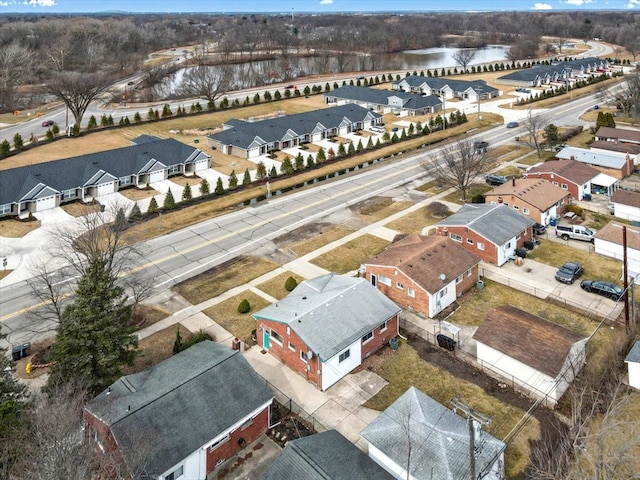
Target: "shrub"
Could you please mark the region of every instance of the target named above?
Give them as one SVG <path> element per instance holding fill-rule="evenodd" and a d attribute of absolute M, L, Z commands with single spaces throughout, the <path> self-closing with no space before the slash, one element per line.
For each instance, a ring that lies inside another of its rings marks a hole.
<path fill-rule="evenodd" d="M 238 312 L 242 314 L 245 314 L 249 312 L 251 308 L 250 305 L 249 301 L 247 299 L 243 299 L 240 303 L 238 307 Z"/>
<path fill-rule="evenodd" d="M 439 218 L 443 218 L 451 214 L 448 208 L 445 204 L 438 202 L 434 202 L 428 205 L 428 209 L 432 217 Z"/>
<path fill-rule="evenodd" d="M 174 342 L 173 349 L 173 353 L 174 355 L 182 351 L 183 347 L 182 338 L 179 329 L 176 332 L 176 338 Z"/>
<path fill-rule="evenodd" d="M 194 334 L 188 338 L 185 342 L 181 343 L 179 351 L 183 351 L 192 346 L 203 341 L 210 340 L 214 340 L 214 338 L 208 333 L 201 331 L 195 334 Z M 180 353 L 175 351 L 174 351 L 174 353 Z M 174 347 L 175 349 L 175 342 Z"/>
<path fill-rule="evenodd" d="M 290 292 L 294 290 L 297 286 L 298 285 L 297 281 L 294 277 L 290 276 L 289 276 L 285 282 L 285 289 Z"/>
<path fill-rule="evenodd" d="M 147 212 L 148 213 L 152 214 L 157 212 L 158 208 L 158 205 L 156 200 L 155 197 L 152 197 L 148 207 Z"/>
<path fill-rule="evenodd" d="M 175 199 L 170 188 L 165 196 L 163 204 L 163 209 L 166 210 L 171 210 L 175 208 L 176 206 Z"/>
<path fill-rule="evenodd" d="M 486 201 L 486 200 L 483 194 L 475 194 L 471 199 L 471 203 L 478 204 L 485 203 Z"/>
<path fill-rule="evenodd" d="M 568 212 L 572 212 L 574 213 L 578 216 L 584 219 L 585 217 L 585 213 L 583 208 L 577 205 L 568 205 L 565 210 Z"/>

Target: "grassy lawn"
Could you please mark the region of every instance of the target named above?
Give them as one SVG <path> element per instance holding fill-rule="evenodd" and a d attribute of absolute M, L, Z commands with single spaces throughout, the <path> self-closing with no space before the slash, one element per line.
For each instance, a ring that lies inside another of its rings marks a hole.
<path fill-rule="evenodd" d="M 159 321 L 165 319 L 172 314 L 168 311 L 159 307 L 151 305 L 140 304 L 135 307 L 134 318 L 138 328 L 142 329 L 158 322 Z"/>
<path fill-rule="evenodd" d="M 577 242 L 577 240 L 570 240 L 568 245 L 552 241 L 541 239 L 540 246 L 528 254 L 529 257 L 542 263 L 554 266 L 559 266 L 568 261 L 576 261 L 584 265 L 584 278 L 594 278 L 617 282 L 621 274 L 621 262 L 616 260 L 593 253 L 573 248 L 570 246 L 572 242 Z"/>
<path fill-rule="evenodd" d="M 451 400 L 458 395 L 473 408 L 493 418 L 487 431 L 501 440 L 524 414 L 524 411 L 502 402 L 488 394 L 478 386 L 465 380 L 459 379 L 442 369 L 421 359 L 412 347 L 401 341 L 399 350 L 386 355 L 382 363 L 374 367 L 374 371 L 390 383 L 364 405 L 382 412 L 411 386 L 415 387 L 442 404 L 449 407 Z M 509 445 L 505 453 L 507 478 L 517 478 L 527 465 L 530 456 L 529 441 L 540 436 L 539 422 L 534 418 L 529 421 L 521 432 Z"/>
<path fill-rule="evenodd" d="M 530 155 L 529 155 L 524 158 L 518 160 L 518 163 L 522 165 L 532 166 L 537 164 L 543 162 L 549 158 L 545 156 L 545 152 L 541 152 L 541 157 L 538 157 L 536 153 L 535 152 Z"/>
<path fill-rule="evenodd" d="M 590 131 L 586 130 L 568 140 L 566 143 L 574 147 L 583 148 L 589 148 L 590 143 L 592 143 L 594 139 L 594 136 Z"/>
<path fill-rule="evenodd" d="M 416 190 L 432 195 L 436 195 L 449 188 L 451 188 L 443 184 L 437 180 L 432 180 L 428 182 L 417 187 Z"/>
<path fill-rule="evenodd" d="M 340 274 L 344 274 L 350 271 L 357 270 L 365 260 L 383 251 L 390 243 L 387 241 L 375 236 L 367 234 L 360 237 L 315 258 L 312 263 L 331 272 L 335 272 Z"/>
<path fill-rule="evenodd" d="M 406 234 L 421 233 L 426 226 L 433 225 L 443 219 L 432 217 L 430 212 L 427 206 L 425 206 L 384 225 L 386 227 Z"/>
<path fill-rule="evenodd" d="M 249 344 L 252 344 L 251 333 L 255 328 L 255 321 L 251 315 L 270 304 L 267 300 L 250 291 L 247 291 L 234 297 L 228 299 L 214 306 L 202 311 L 209 317 L 236 337 L 244 341 Z M 247 299 L 251 306 L 250 312 L 244 314 L 238 313 L 238 306 L 243 299 Z"/>
<path fill-rule="evenodd" d="M 587 218 L 584 224 L 587 228 L 598 230 L 602 228 L 606 225 L 611 221 L 615 219 L 616 223 L 631 225 L 630 221 L 618 218 L 612 218 L 612 216 L 593 212 L 587 212 Z"/>
<path fill-rule="evenodd" d="M 258 285 L 256 288 L 277 299 L 281 299 L 287 296 L 290 292 L 287 291 L 284 286 L 286 281 L 289 277 L 294 277 L 299 284 L 306 279 L 292 272 L 285 272 L 268 281 Z"/>
<path fill-rule="evenodd" d="M 202 274 L 176 285 L 174 289 L 191 303 L 195 305 L 217 296 L 237 286 L 242 285 L 278 267 L 275 263 L 256 257 L 239 257 L 231 262 L 212 269 Z"/>
<path fill-rule="evenodd" d="M 360 218 L 371 224 L 377 222 L 409 207 L 413 205 L 413 202 L 403 201 L 393 201 L 393 199 L 388 197 L 373 197 L 351 207 L 351 210 Z"/>
<path fill-rule="evenodd" d="M 494 173 L 503 176 L 518 176 L 521 174 L 521 170 L 516 167 L 511 165 L 503 168 Z"/>
<path fill-rule="evenodd" d="M 478 195 L 483 194 L 494 188 L 490 186 L 485 184 L 473 184 L 467 189 L 466 194 L 466 203 L 462 196 L 462 192 L 456 189 L 451 193 L 442 199 L 457 204 L 463 205 L 471 200 L 474 196 Z"/>
<path fill-rule="evenodd" d="M 79 201 L 75 201 L 75 202 L 64 204 L 60 206 L 66 213 L 74 217 L 79 217 L 89 215 L 90 213 L 94 213 L 100 210 L 100 205 L 96 203 L 97 204 L 89 204 L 83 203 Z"/>
<path fill-rule="evenodd" d="M 288 246 L 289 249 L 299 257 L 303 256 L 324 246 L 355 232 L 356 230 L 338 225 L 334 225 L 322 231 L 317 235 L 310 239 L 299 241 Z"/>
<path fill-rule="evenodd" d="M 184 326 L 177 324 L 177 325 L 169 327 L 139 341 L 140 354 L 136 359 L 133 366 L 127 368 L 122 372 L 126 375 L 142 371 L 172 356 L 173 354 L 173 347 L 176 337 L 176 332 L 179 331 L 183 341 L 187 339 L 191 336 L 191 332 Z"/>
<path fill-rule="evenodd" d="M 0 223 L 0 237 L 15 238 L 20 238 L 32 231 L 40 227 L 41 223 L 39 220 L 29 221 L 24 221 L 13 219 L 3 219 Z"/>

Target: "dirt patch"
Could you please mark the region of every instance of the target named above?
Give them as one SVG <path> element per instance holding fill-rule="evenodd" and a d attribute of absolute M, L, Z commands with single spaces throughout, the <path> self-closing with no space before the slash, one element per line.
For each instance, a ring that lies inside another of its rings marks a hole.
<path fill-rule="evenodd" d="M 24 236 L 28 233 L 40 227 L 41 223 L 39 220 L 32 220 L 34 221 L 11 219 L 7 218 L 0 221 L 0 236 L 10 238 L 20 238 Z"/>
<path fill-rule="evenodd" d="M 118 193 L 130 200 L 135 202 L 144 199 L 154 196 L 161 193 L 151 188 L 147 189 L 131 188 L 120 190 L 119 189 Z"/>
<path fill-rule="evenodd" d="M 78 217 L 85 216 L 91 213 L 94 213 L 100 210 L 100 204 L 96 203 L 92 204 L 85 203 L 78 201 L 72 203 L 64 204 L 60 206 L 61 209 L 70 215 L 74 217 Z"/>
<path fill-rule="evenodd" d="M 379 211 L 389 206 L 393 203 L 393 199 L 386 197 L 372 197 L 361 202 L 351 207 L 352 211 L 359 215 L 365 216 L 369 216 L 374 214 Z"/>

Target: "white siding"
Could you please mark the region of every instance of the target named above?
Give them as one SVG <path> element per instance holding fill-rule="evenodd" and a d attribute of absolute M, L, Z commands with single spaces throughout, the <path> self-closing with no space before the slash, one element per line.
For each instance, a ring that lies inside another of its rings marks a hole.
<path fill-rule="evenodd" d="M 628 362 L 629 385 L 637 389 L 640 389 L 640 363 L 632 362 Z"/>
<path fill-rule="evenodd" d="M 343 350 L 331 358 L 322 362 L 321 365 L 321 376 L 322 390 L 324 391 L 361 364 L 361 339 L 359 339 L 349 346 L 350 353 L 349 357 L 342 362 L 339 362 L 339 356 L 348 349 Z"/>
<path fill-rule="evenodd" d="M 259 155 L 260 157 L 260 150 L 259 148 L 255 148 L 247 151 L 247 158 L 257 158 Z"/>
<path fill-rule="evenodd" d="M 619 218 L 631 221 L 640 221 L 640 208 L 635 207 L 618 203 L 614 203 L 615 207 L 615 216 Z"/>
<path fill-rule="evenodd" d="M 498 252 L 497 265 L 500 266 L 504 264 L 508 259 L 514 256 L 517 243 L 515 237 L 510 240 L 510 241 L 505 243 L 504 245 L 498 246 L 497 250 Z M 506 246 L 508 243 L 509 247 Z"/>
<path fill-rule="evenodd" d="M 395 478 L 400 478 L 405 479 L 407 478 L 405 469 L 396 464 L 396 463 L 374 446 L 369 444 L 368 448 L 369 452 L 369 457 L 388 472 Z M 415 480 L 414 476 L 410 474 L 410 480 Z"/>
<path fill-rule="evenodd" d="M 456 292 L 455 279 L 446 285 L 446 293 L 440 298 L 440 293 L 442 289 L 434 295 L 429 294 L 429 318 L 432 318 L 456 300 Z"/>

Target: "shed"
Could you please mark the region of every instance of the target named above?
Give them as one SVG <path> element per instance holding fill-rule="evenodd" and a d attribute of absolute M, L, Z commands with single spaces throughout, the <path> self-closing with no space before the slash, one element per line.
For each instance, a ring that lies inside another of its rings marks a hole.
<path fill-rule="evenodd" d="M 634 388 L 640 390 L 640 340 L 635 342 L 634 346 L 632 348 L 625 359 L 625 361 L 628 365 L 629 385 Z"/>

